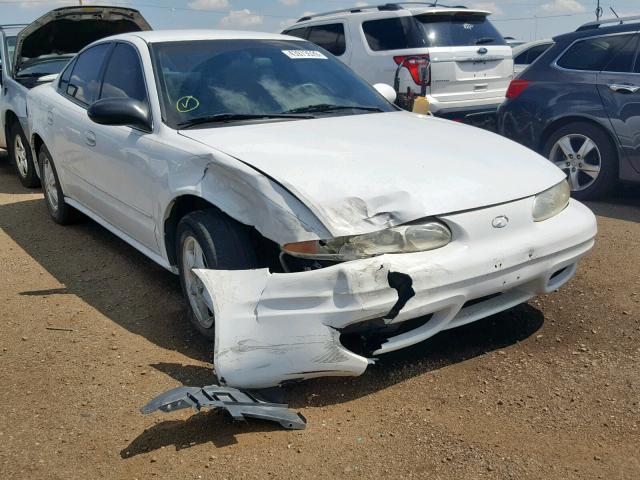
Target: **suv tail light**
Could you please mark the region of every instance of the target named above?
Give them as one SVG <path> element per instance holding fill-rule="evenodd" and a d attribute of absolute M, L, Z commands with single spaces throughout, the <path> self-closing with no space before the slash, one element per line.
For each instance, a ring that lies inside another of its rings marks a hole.
<path fill-rule="evenodd" d="M 416 85 L 421 85 L 420 71 L 421 67 L 427 66 L 427 68 L 431 68 L 429 61 L 429 55 L 409 55 L 407 56 L 395 56 L 394 59 L 396 65 L 400 65 L 406 58 L 407 60 L 404 65 L 409 71 L 413 80 Z M 429 79 L 431 78 L 430 71 L 429 73 Z M 430 85 L 430 81 L 426 85 Z"/>
<path fill-rule="evenodd" d="M 515 99 L 529 86 L 530 82 L 526 80 L 522 79 L 515 79 L 511 81 L 506 93 L 506 98 L 511 99 Z"/>

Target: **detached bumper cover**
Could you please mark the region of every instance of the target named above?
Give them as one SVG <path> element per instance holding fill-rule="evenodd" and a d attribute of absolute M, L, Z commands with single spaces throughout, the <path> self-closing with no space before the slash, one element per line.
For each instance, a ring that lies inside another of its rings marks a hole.
<path fill-rule="evenodd" d="M 215 368 L 221 383 L 243 388 L 263 388 L 291 381 L 323 376 L 360 376 L 373 361 L 346 349 L 340 342 L 340 330 L 357 323 L 381 319 L 388 325 L 430 315 L 428 321 L 412 330 L 387 338 L 372 356 L 404 348 L 422 341 L 442 331 L 475 321 L 519 304 L 538 294 L 551 292 L 568 281 L 576 272 L 576 262 L 592 248 L 596 231 L 595 217 L 584 205 L 572 200 L 567 208 L 557 216 L 536 224 L 531 218 L 533 198 L 468 212 L 440 217 L 452 230 L 454 241 L 445 247 L 434 251 L 383 256 L 348 262 L 315 271 L 272 275 L 268 270 L 234 271 L 196 270 L 213 301 L 216 319 Z M 510 220 L 507 227 L 499 229 L 492 227 L 492 219 L 504 215 Z M 398 277 L 408 279 L 403 289 L 397 286 Z"/>
<path fill-rule="evenodd" d="M 236 389 L 212 385 L 204 387 L 179 387 L 164 393 L 154 399 L 141 409 L 142 414 L 148 414 L 159 410 L 167 413 L 186 408 L 193 408 L 198 411 L 204 408 L 224 408 L 235 420 L 243 421 L 247 417 L 276 422 L 286 429 L 304 429 L 306 425 L 306 420 L 301 414 L 290 411 L 285 404 L 277 404 L 264 402 L 249 394 Z"/>

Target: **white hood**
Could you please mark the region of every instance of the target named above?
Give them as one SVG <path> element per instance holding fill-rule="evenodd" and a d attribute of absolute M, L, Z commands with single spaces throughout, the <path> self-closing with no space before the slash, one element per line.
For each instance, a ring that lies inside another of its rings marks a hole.
<path fill-rule="evenodd" d="M 181 134 L 234 157 L 276 180 L 306 204 L 318 217 L 332 234 L 338 236 L 372 231 L 430 216 L 484 207 L 534 195 L 561 181 L 565 177 L 562 172 L 538 154 L 498 135 L 449 121 L 402 112 L 392 112 L 273 123 L 183 130 Z"/>

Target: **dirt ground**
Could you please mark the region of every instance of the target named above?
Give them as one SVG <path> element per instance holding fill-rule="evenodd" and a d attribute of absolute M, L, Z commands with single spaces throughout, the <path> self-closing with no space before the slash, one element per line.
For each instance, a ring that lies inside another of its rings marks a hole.
<path fill-rule="evenodd" d="M 628 188 L 607 201 L 590 204 L 597 214 L 600 231 L 596 248 L 581 265 L 577 277 L 562 290 L 467 327 L 443 333 L 405 352 L 388 355 L 358 379 L 319 379 L 286 389 L 289 403 L 309 419 L 306 431 L 284 431 L 263 422 L 234 423 L 221 412 L 141 415 L 138 409 L 155 395 L 181 384 L 200 386 L 212 383 L 212 347 L 195 336 L 186 321 L 177 279 L 91 221 L 65 228 L 50 222 L 40 191 L 23 189 L 4 157 L 0 159 L 0 479 L 149 479 L 315 478 L 322 475 L 345 478 L 516 479 L 640 479 L 640 188 Z"/>

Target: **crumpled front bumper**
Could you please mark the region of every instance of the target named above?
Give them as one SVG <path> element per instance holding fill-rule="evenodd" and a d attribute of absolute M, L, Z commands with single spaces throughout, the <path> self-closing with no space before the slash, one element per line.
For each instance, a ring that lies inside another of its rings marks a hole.
<path fill-rule="evenodd" d="M 216 319 L 215 366 L 220 382 L 239 388 L 264 388 L 290 381 L 323 376 L 352 376 L 362 374 L 372 361 L 347 349 L 340 343 L 340 330 L 357 323 L 382 319 L 388 325 L 429 315 L 429 320 L 413 329 L 388 338 L 371 355 L 377 355 L 414 345 L 442 331 L 472 322 L 522 303 L 536 295 L 553 291 L 568 281 L 576 272 L 576 262 L 592 248 L 596 231 L 595 217 L 589 209 L 573 199 L 563 212 L 544 222 L 534 223 L 531 218 L 532 197 L 518 201 L 479 210 L 439 217 L 451 227 L 454 240 L 448 246 L 432 251 L 408 254 L 386 255 L 344 263 L 322 269 L 295 273 L 271 274 L 267 269 L 240 271 L 196 270 L 213 301 Z M 494 228 L 491 221 L 498 216 L 506 216 L 510 221 L 506 228 Z M 404 280 L 399 288 L 391 278 Z"/>

